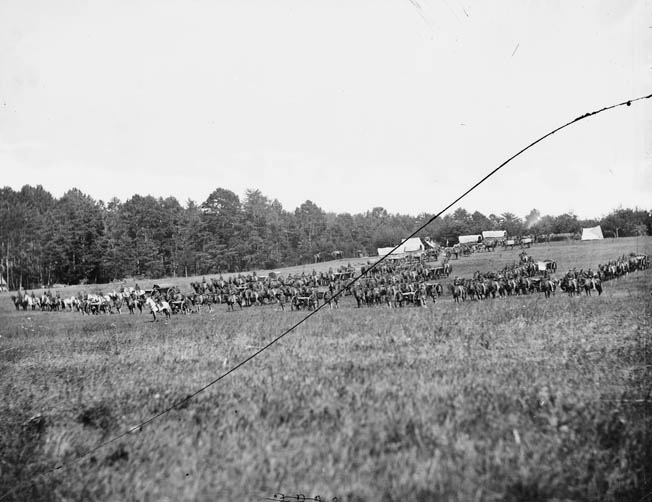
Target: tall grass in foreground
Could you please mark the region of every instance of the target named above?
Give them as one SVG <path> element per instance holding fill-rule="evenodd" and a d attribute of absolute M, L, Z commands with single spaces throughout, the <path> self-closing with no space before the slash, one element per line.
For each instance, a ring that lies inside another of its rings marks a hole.
<path fill-rule="evenodd" d="M 33 476 L 61 461 L 71 460 L 84 451 L 143 420 L 200 387 L 274 337 L 303 314 L 263 308 L 173 318 L 170 324 L 148 322 L 149 316 L 84 316 L 58 313 L 13 313 L 4 315 L 0 341 L 0 371 L 3 400 L 0 406 L 0 485 L 3 491 L 21 482 L 29 483 L 7 500 L 254 500 L 278 491 L 352 500 L 637 500 L 652 491 L 649 468 L 652 464 L 651 355 L 650 271 L 609 283 L 602 297 L 533 296 L 455 305 L 448 299 L 424 309 L 346 309 L 323 312 L 236 373 L 153 424 L 52 475 L 29 482 Z"/>

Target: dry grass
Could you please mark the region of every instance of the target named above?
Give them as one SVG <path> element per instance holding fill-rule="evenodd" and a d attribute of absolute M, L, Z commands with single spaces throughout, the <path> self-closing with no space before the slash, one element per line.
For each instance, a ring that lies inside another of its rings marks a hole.
<path fill-rule="evenodd" d="M 261 308 L 173 318 L 169 324 L 151 323 L 146 315 L 82 317 L 71 313 L 13 312 L 3 304 L 1 317 L 0 370 L 3 400 L 0 406 L 0 485 L 3 490 L 28 482 L 6 500 L 257 500 L 278 491 L 352 500 L 637 500 L 652 490 L 649 469 L 652 462 L 650 391 L 652 387 L 650 272 L 607 283 L 602 297 L 526 297 L 456 305 L 448 299 L 424 309 L 354 309 L 349 302 L 339 311 L 324 311 L 248 365 L 176 411 L 60 472 L 31 481 L 34 475 L 63 460 L 71 460 L 88 449 L 147 418 L 187 395 L 273 338 L 303 314 Z M 596 246 L 592 243 L 532 248 L 534 257 L 557 259 L 560 269 L 590 265 L 632 250 L 616 248 L 625 239 Z M 470 271 L 517 257 L 517 252 L 460 259 Z"/>

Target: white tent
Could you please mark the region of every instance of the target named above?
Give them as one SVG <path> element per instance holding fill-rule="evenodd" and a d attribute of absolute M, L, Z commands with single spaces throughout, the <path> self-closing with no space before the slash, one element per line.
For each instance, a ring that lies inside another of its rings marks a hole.
<path fill-rule="evenodd" d="M 420 238 L 416 237 L 406 240 L 402 245 L 397 251 L 403 253 L 407 252 L 411 252 L 422 251 L 424 248 L 423 244 Z"/>
<path fill-rule="evenodd" d="M 507 232 L 504 230 L 496 230 L 492 231 L 483 231 L 482 234 L 483 239 L 491 238 L 500 239 L 505 239 L 507 236 Z"/>
<path fill-rule="evenodd" d="M 479 235 L 460 235 L 458 238 L 460 244 L 478 243 L 482 236 L 478 234 Z"/>
<path fill-rule="evenodd" d="M 423 243 L 422 243 L 420 238 L 415 237 L 407 240 L 396 250 L 394 254 L 400 254 L 421 251 L 424 249 Z M 379 256 L 384 256 L 388 254 L 392 251 L 393 247 L 385 247 L 377 249 Z"/>
<path fill-rule="evenodd" d="M 589 240 L 600 240 L 604 238 L 600 225 L 590 228 L 582 228 L 582 234 L 581 239 L 582 241 Z"/>

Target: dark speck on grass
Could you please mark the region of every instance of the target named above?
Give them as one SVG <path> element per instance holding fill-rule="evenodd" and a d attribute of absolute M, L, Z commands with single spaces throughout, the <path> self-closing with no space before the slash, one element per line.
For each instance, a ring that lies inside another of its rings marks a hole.
<path fill-rule="evenodd" d="M 192 396 L 188 394 L 176 402 L 180 403 L 175 406 L 176 409 L 184 409 L 188 408 Z"/>
<path fill-rule="evenodd" d="M 106 457 L 104 463 L 107 465 L 111 466 L 119 462 L 123 461 L 127 461 L 129 458 L 129 454 L 124 445 L 120 445 L 119 447 Z"/>
<path fill-rule="evenodd" d="M 110 409 L 107 404 L 101 402 L 84 408 L 78 415 L 76 420 L 85 426 L 99 429 L 106 433 L 107 433 L 112 429 L 115 424 L 115 420 Z"/>

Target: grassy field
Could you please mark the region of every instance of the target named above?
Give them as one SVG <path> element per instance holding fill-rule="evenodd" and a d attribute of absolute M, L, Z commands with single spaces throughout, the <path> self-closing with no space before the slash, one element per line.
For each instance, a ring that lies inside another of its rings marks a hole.
<path fill-rule="evenodd" d="M 3 400 L 0 404 L 0 497 L 16 485 L 20 487 L 3 500 L 61 500 L 170 501 L 261 500 L 278 492 L 344 500 L 516 500 L 638 500 L 652 492 L 652 343 L 652 270 L 607 283 L 602 297 L 530 296 L 456 305 L 448 298 L 425 309 L 355 309 L 349 300 L 340 311 L 322 311 L 260 356 L 194 399 L 143 428 L 48 476 L 34 477 L 63 461 L 70 461 L 96 445 L 152 416 L 210 381 L 257 350 L 304 314 L 265 307 L 173 317 L 170 323 L 151 323 L 149 315 L 82 316 L 75 313 L 15 312 L 6 294 L 0 298 L 0 374 Z M 529 253 L 537 259 L 556 259 L 561 272 L 571 267 L 588 267 L 637 249 L 650 254 L 651 238 L 536 246 Z M 520 250 L 475 255 L 453 262 L 454 274 L 468 276 L 476 270 L 490 270 L 517 259 Z M 175 279 L 183 286 L 193 279 Z"/>
<path fill-rule="evenodd" d="M 558 276 L 573 267 L 586 269 L 590 267 L 594 269 L 600 264 L 632 252 L 643 252 L 652 255 L 652 237 L 632 237 L 634 238 L 608 239 L 601 241 L 570 241 L 536 245 L 524 250 L 536 260 L 552 259 L 558 263 Z M 518 261 L 522 249 L 517 247 L 512 249 L 497 248 L 496 252 L 473 254 L 467 257 L 451 260 L 454 276 L 471 277 L 476 270 L 485 271 L 501 268 Z M 138 283 L 143 290 L 149 288 L 154 284 L 178 285 L 185 292 L 193 291 L 189 283 L 203 280 L 203 276 L 191 276 L 137 281 L 132 279 L 105 284 L 96 284 L 81 286 L 70 286 L 58 289 L 62 296 L 69 296 L 81 291 L 90 292 L 101 292 L 118 291 L 122 286 L 133 287 Z M 359 271 L 361 266 L 375 262 L 378 257 L 344 259 L 305 265 L 281 268 L 273 270 L 286 276 L 290 273 L 296 274 L 326 271 L 350 264 Z M 259 275 L 267 275 L 271 270 L 259 269 L 254 271 Z M 3 293 L 0 293 L 0 314 L 5 308 L 3 299 Z M 44 289 L 34 289 L 35 293 L 40 294 Z M 222 274 L 226 277 L 238 274 Z M 207 275 L 207 279 L 218 275 Z"/>

